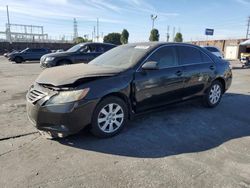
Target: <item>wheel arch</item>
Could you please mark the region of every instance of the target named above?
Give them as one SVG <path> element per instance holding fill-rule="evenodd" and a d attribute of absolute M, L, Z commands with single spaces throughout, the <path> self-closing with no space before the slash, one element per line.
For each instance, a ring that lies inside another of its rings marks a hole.
<path fill-rule="evenodd" d="M 119 98 L 125 102 L 128 108 L 128 112 L 129 118 L 130 119 L 132 118 L 132 114 L 133 112 L 131 102 L 129 98 L 126 94 L 119 92 L 114 92 L 110 93 L 106 95 L 103 96 L 99 102 L 103 100 L 108 97 L 112 97 L 111 96 Z"/>
<path fill-rule="evenodd" d="M 216 78 L 213 82 L 216 81 L 218 81 L 222 84 L 223 88 L 223 93 L 225 93 L 226 89 L 226 81 L 221 77 Z"/>

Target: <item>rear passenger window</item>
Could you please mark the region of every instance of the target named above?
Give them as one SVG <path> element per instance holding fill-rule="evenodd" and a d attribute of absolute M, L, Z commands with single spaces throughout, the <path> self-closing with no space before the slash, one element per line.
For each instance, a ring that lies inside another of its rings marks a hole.
<path fill-rule="evenodd" d="M 106 51 L 105 48 L 107 46 L 101 45 L 99 45 L 98 48 L 98 52 L 100 53 L 104 53 Z"/>
<path fill-rule="evenodd" d="M 159 68 L 162 69 L 170 67 L 173 67 L 178 65 L 176 58 L 175 52 L 175 48 L 173 47 L 163 47 L 159 49 L 153 54 L 149 57 L 148 61 L 154 61 L 158 62 Z"/>
<path fill-rule="evenodd" d="M 185 46 L 178 46 L 179 63 L 182 65 L 194 64 L 198 64 L 203 62 L 202 56 L 200 50 L 197 49 L 193 47 Z"/>
<path fill-rule="evenodd" d="M 37 53 L 41 52 L 45 52 L 45 49 L 32 49 L 32 52 L 36 52 Z"/>
<path fill-rule="evenodd" d="M 201 52 L 202 62 L 207 63 L 207 62 L 211 62 L 211 59 L 207 56 L 209 55 L 205 55 L 207 54 Z"/>
<path fill-rule="evenodd" d="M 105 46 L 104 47 L 104 52 L 108 51 L 113 48 L 115 47 L 111 45 L 107 45 Z"/>

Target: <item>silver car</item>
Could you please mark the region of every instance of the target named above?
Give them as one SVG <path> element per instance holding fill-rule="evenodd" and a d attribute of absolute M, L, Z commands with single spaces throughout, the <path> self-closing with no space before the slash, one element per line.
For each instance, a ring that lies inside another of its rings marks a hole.
<path fill-rule="evenodd" d="M 206 49 L 216 56 L 222 59 L 223 59 L 223 56 L 221 52 L 217 47 L 211 46 L 204 46 L 202 47 Z"/>

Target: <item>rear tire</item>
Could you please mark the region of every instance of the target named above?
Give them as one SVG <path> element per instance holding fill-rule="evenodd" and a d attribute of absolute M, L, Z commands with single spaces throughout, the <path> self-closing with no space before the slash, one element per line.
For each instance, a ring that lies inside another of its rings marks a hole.
<path fill-rule="evenodd" d="M 203 99 L 203 100 L 205 107 L 207 107 L 211 108 L 215 107 L 220 103 L 222 96 L 223 92 L 223 88 L 222 83 L 218 81 L 214 81 L 209 88 L 206 93 Z"/>
<path fill-rule="evenodd" d="M 18 64 L 19 64 L 23 62 L 23 59 L 20 57 L 15 57 L 14 61 Z"/>
<path fill-rule="evenodd" d="M 125 102 L 121 99 L 120 98 L 111 96 L 111 97 L 104 98 L 97 106 L 93 114 L 92 119 L 91 131 L 95 136 L 103 138 L 111 137 L 119 133 L 126 124 L 128 120 L 128 108 Z"/>

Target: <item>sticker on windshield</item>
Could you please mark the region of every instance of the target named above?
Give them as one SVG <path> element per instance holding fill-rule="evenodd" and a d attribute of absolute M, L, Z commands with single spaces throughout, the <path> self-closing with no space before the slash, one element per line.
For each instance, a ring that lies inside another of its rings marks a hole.
<path fill-rule="evenodd" d="M 151 46 L 135 46 L 135 49 L 144 49 L 145 50 L 149 48 Z"/>

